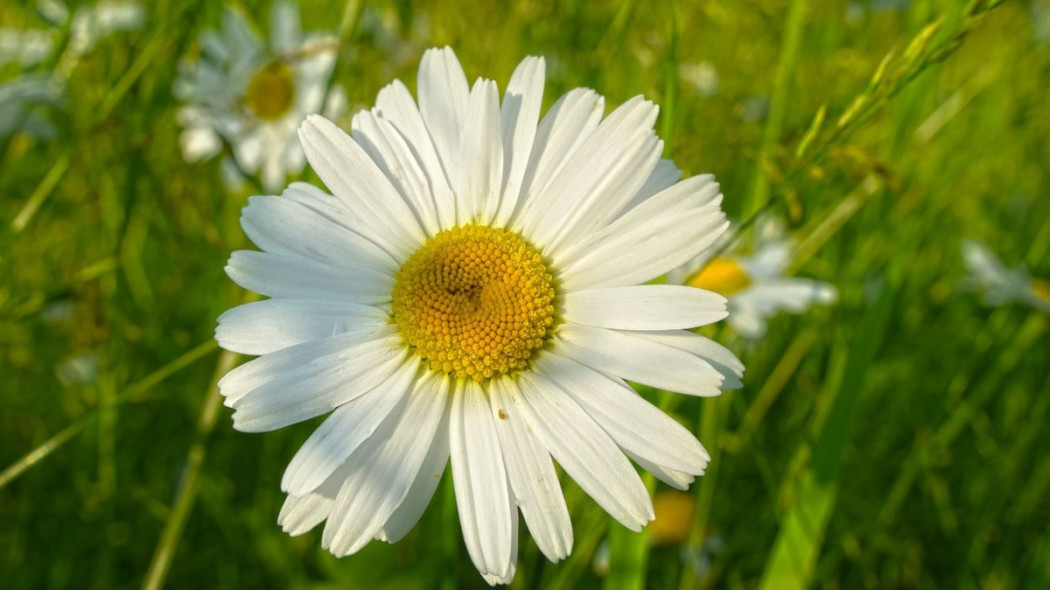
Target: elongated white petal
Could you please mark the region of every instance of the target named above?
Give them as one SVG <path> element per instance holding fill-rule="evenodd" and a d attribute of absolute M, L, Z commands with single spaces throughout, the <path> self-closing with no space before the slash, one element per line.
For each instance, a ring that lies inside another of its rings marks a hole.
<path fill-rule="evenodd" d="M 367 267 L 345 264 L 340 267 L 298 256 L 242 250 L 233 252 L 225 268 L 227 275 L 241 287 L 265 296 L 281 298 L 344 301 L 368 305 L 390 302 L 394 281 L 393 275 Z"/>
<path fill-rule="evenodd" d="M 526 226 L 525 230 L 537 243 L 554 250 L 566 239 L 583 240 L 620 213 L 647 179 L 659 159 L 664 144 L 651 132 L 658 111 L 653 103 L 637 97 L 618 108 L 605 119 L 580 147 L 537 199 L 546 208 L 537 217 L 533 226 Z"/>
<path fill-rule="evenodd" d="M 563 273 L 563 287 L 568 291 L 587 288 L 639 284 L 651 280 L 688 261 L 707 248 L 729 227 L 724 214 L 717 206 L 696 208 L 676 215 L 669 212 L 649 211 L 653 198 L 607 226 L 606 236 L 596 242 L 577 258 L 570 260 L 561 252 L 555 253 L 567 261 Z M 653 215 L 648 217 L 639 213 L 643 211 Z"/>
<path fill-rule="evenodd" d="M 448 463 L 450 454 L 449 439 L 450 405 L 447 405 L 430 446 L 429 450 L 411 487 L 405 498 L 380 530 L 376 534 L 376 539 L 392 543 L 399 541 L 415 526 L 433 497 Z M 448 376 L 441 376 L 429 382 L 434 394 L 449 397 L 450 388 Z"/>
<path fill-rule="evenodd" d="M 347 209 L 347 218 L 355 218 L 353 228 L 394 254 L 405 258 L 425 241 L 424 231 L 409 207 L 365 151 L 343 131 L 326 119 L 317 115 L 310 115 L 300 128 L 299 135 L 308 160 L 325 184 Z"/>
<path fill-rule="evenodd" d="M 710 458 L 698 440 L 684 427 L 644 399 L 619 379 L 610 378 L 573 360 L 552 353 L 544 356 L 537 364 L 537 370 L 573 398 L 621 448 L 648 461 L 673 470 L 695 474 L 701 474 Z"/>
<path fill-rule="evenodd" d="M 666 390 L 693 395 L 706 396 L 719 395 L 723 376 L 704 360 L 685 351 L 646 339 L 634 337 L 628 333 L 602 328 L 572 324 L 567 324 L 561 327 L 555 347 L 556 351 L 604 373 Z"/>
<path fill-rule="evenodd" d="M 230 406 L 255 389 L 281 376 L 297 371 L 301 371 L 300 376 L 310 375 L 306 368 L 310 363 L 323 364 L 325 359 L 342 354 L 349 348 L 393 335 L 395 330 L 389 325 L 383 325 L 351 330 L 322 339 L 309 341 L 270 353 L 248 362 L 230 371 L 218 383 L 220 393 L 225 397 L 225 405 Z"/>
<path fill-rule="evenodd" d="M 479 384 L 472 380 L 459 385 L 454 393 L 450 425 L 451 461 L 458 511 L 465 543 L 472 560 L 483 576 L 487 574 L 502 578 L 513 564 L 512 547 L 513 520 L 517 519 L 512 509 L 506 471 L 495 426 L 488 401 Z"/>
<path fill-rule="evenodd" d="M 264 251 L 277 254 L 299 256 L 325 262 L 338 267 L 347 264 L 372 268 L 392 274 L 397 268 L 396 262 L 379 246 L 317 210 L 328 207 L 330 212 L 337 204 L 334 198 L 329 196 L 320 203 L 305 204 L 297 201 L 297 197 L 310 201 L 316 198 L 316 194 L 301 190 L 304 185 L 296 184 L 286 190 L 283 197 L 262 196 L 250 197 L 248 206 L 242 211 L 241 224 L 249 238 Z M 331 215 L 339 216 L 335 210 Z"/>
<path fill-rule="evenodd" d="M 396 80 L 379 91 L 376 103 L 376 111 L 385 119 L 389 120 L 400 132 L 419 163 L 427 178 L 434 200 L 440 226 L 444 228 L 451 227 L 456 224 L 454 197 L 449 179 L 443 168 L 430 134 L 416 105 L 405 85 Z"/>
<path fill-rule="evenodd" d="M 514 496 L 531 533 L 539 548 L 548 559 L 555 562 L 567 556 L 571 551 L 573 543 L 573 532 L 568 510 L 554 467 L 549 454 L 535 433 L 529 429 L 520 410 L 522 394 L 511 379 L 490 381 L 489 396 L 492 409 L 497 419 L 495 423 Z"/>
<path fill-rule="evenodd" d="M 389 321 L 387 314 L 378 308 L 349 302 L 332 300 L 272 299 L 245 304 L 231 309 L 219 316 L 215 336 L 220 346 L 227 350 L 244 354 L 261 355 L 306 342 L 361 328 L 378 328 Z"/>
<path fill-rule="evenodd" d="M 545 60 L 541 57 L 527 57 L 519 64 L 508 83 L 501 108 L 501 119 L 504 161 L 501 203 L 493 224 L 499 227 L 505 226 L 517 208 L 523 183 L 537 131 L 537 124 L 542 103 L 545 75 Z"/>
<path fill-rule="evenodd" d="M 331 510 L 333 499 L 325 497 L 319 494 L 308 494 L 300 497 L 288 496 L 283 504 L 278 517 L 278 523 L 286 533 L 292 536 L 297 536 L 305 533 L 317 526 L 327 518 Z"/>
<path fill-rule="evenodd" d="M 390 414 L 377 431 L 351 456 L 349 473 L 335 500 L 322 537 L 322 544 L 337 556 L 355 553 L 370 542 L 404 500 L 416 479 L 447 406 L 447 396 L 435 391 L 430 382 L 431 378 L 424 377 L 418 381 L 399 410 Z"/>
<path fill-rule="evenodd" d="M 658 343 L 674 347 L 691 353 L 703 359 L 724 376 L 723 390 L 739 389 L 743 385 L 741 380 L 744 370 L 744 365 L 731 351 L 720 344 L 706 337 L 684 330 L 670 330 L 650 332 L 632 332 L 631 336 L 642 338 Z"/>
<path fill-rule="evenodd" d="M 367 393 L 337 408 L 307 440 L 293 458 L 286 469 L 281 483 L 282 491 L 298 496 L 314 491 L 360 446 L 369 438 L 411 389 L 419 368 L 418 357 L 413 357 L 400 366 L 379 385 Z"/>
<path fill-rule="evenodd" d="M 664 190 L 673 186 L 681 180 L 683 175 L 682 171 L 670 159 L 661 159 L 656 165 L 642 186 L 631 199 L 625 209 L 631 209 Z"/>
<path fill-rule="evenodd" d="M 438 49 L 428 49 L 421 58 L 417 82 L 420 112 L 435 146 L 436 151 L 448 178 L 454 178 L 457 171 L 460 134 L 465 125 L 469 100 L 469 90 L 463 69 L 451 48 L 446 47 Z"/>
<path fill-rule="evenodd" d="M 556 267 L 566 266 L 586 255 L 600 244 L 614 237 L 634 224 L 646 222 L 655 218 L 680 219 L 685 216 L 701 211 L 718 211 L 722 198 L 719 188 L 712 175 L 698 175 L 684 180 L 664 190 L 626 211 L 603 229 L 583 239 L 564 244 L 553 254 Z"/>
<path fill-rule="evenodd" d="M 605 510 L 627 528 L 636 531 L 653 519 L 653 508 L 647 491 L 637 473 L 615 443 L 571 397 L 543 376 L 523 372 L 518 381 L 522 395 L 520 410 L 531 428 L 543 442 L 544 446 L 572 478 Z"/>
<path fill-rule="evenodd" d="M 283 374 L 256 388 L 234 402 L 234 427 L 245 432 L 269 431 L 321 415 L 368 392 L 379 384 L 403 361 L 406 354 L 399 334 L 349 347 L 335 354 L 312 360 L 304 366 Z"/>
<path fill-rule="evenodd" d="M 520 233 L 523 227 L 534 227 L 548 207 L 547 203 L 537 196 L 552 194 L 544 191 L 572 155 L 599 124 L 604 111 L 604 98 L 590 89 L 574 89 L 563 96 L 555 103 L 543 118 L 537 130 L 525 175 L 523 179 L 519 207 L 520 213 L 514 217 L 511 228 Z"/>
<path fill-rule="evenodd" d="M 459 180 L 455 182 L 458 224 L 463 225 L 474 222 L 487 225 L 495 215 L 498 208 L 503 174 L 503 150 L 499 106 L 499 94 L 495 81 L 479 79 L 471 90 L 458 158 L 459 166 L 454 178 Z"/>
<path fill-rule="evenodd" d="M 728 315 L 725 298 L 717 294 L 687 286 L 667 285 L 636 285 L 624 287 L 609 287 L 572 291 L 565 294 L 564 320 L 571 322 L 602 327 L 629 330 L 663 330 L 694 327 L 709 324 L 723 319 Z"/>
<path fill-rule="evenodd" d="M 351 467 L 348 462 L 342 462 L 315 491 L 301 496 L 288 496 L 278 516 L 278 523 L 284 531 L 293 536 L 302 534 L 309 531 L 328 518 L 336 496 L 343 485 Z"/>
<path fill-rule="evenodd" d="M 676 489 L 685 491 L 695 480 L 695 476 L 689 473 L 669 469 L 649 461 L 642 457 L 625 450 L 625 454 L 638 464 L 642 468 L 651 473 L 659 480 Z M 703 469 L 701 473 L 696 475 L 703 475 Z"/>
<path fill-rule="evenodd" d="M 440 223 L 429 182 L 415 155 L 392 123 L 368 111 L 362 111 L 354 116 L 352 124 L 352 135 L 355 141 L 362 146 L 383 172 L 391 184 L 408 204 L 428 235 L 433 235 L 440 231 Z"/>

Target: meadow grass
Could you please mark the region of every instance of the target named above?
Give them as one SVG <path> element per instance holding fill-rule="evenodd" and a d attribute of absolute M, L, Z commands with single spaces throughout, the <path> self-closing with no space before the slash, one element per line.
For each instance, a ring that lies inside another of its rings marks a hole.
<path fill-rule="evenodd" d="M 779 315 L 758 344 L 717 333 L 747 364 L 744 389 L 703 400 L 642 391 L 698 433 L 714 460 L 691 490 L 697 501 L 688 539 L 659 548 L 616 524 L 566 477 L 564 485 L 575 528 L 575 551 L 559 565 L 547 562 L 524 532 L 515 588 L 1050 588 L 1050 341 L 1047 315 L 1021 305 L 988 308 L 960 285 L 965 275 L 958 249 L 962 238 L 980 238 L 1012 265 L 1025 263 L 1035 276 L 1050 277 L 1050 3 L 1031 1 L 870 0 L 813 2 L 803 0 L 507 3 L 307 0 L 302 3 L 304 28 L 337 33 L 342 43 L 334 78 L 355 109 L 371 106 L 377 91 L 396 76 L 414 88 L 415 68 L 425 47 L 453 45 L 471 78 L 484 74 L 504 84 L 522 56 L 539 53 L 547 58 L 546 106 L 571 87 L 592 86 L 614 106 L 640 93 L 662 105 L 659 128 L 676 163 L 689 174 L 714 172 L 723 187 L 725 209 L 745 229 L 759 210 L 785 218 L 798 245 L 793 272 L 835 284 L 840 302 L 796 316 Z M 451 482 L 445 481 L 417 528 L 397 545 L 373 543 L 356 556 L 337 559 L 321 549 L 319 531 L 290 539 L 276 524 L 282 471 L 317 421 L 260 436 L 235 432 L 214 383 L 238 358 L 213 345 L 215 317 L 245 297 L 222 273 L 228 254 L 248 244 L 236 220 L 252 189 L 229 190 L 216 160 L 190 165 L 181 158 L 172 84 L 181 57 L 198 52 L 197 34 L 219 23 L 222 2 L 151 2 L 144 30 L 114 35 L 75 63 L 52 58 L 36 68 L 56 71 L 65 82 L 64 105 L 44 111 L 57 130 L 50 140 L 17 134 L 0 139 L 0 566 L 4 588 L 483 588 L 461 542 Z M 0 6 L 2 27 L 45 28 L 32 3 Z M 240 3 L 265 29 L 271 3 L 251 1 Z M 21 74 L 17 64 L 0 65 L 2 83 Z"/>

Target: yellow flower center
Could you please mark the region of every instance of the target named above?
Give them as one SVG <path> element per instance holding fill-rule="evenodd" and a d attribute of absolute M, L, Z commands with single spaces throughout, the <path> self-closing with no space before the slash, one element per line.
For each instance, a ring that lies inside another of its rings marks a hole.
<path fill-rule="evenodd" d="M 1048 303 L 1050 303 L 1050 280 L 1036 278 L 1031 280 L 1030 288 L 1032 293 L 1035 297 Z"/>
<path fill-rule="evenodd" d="M 687 281 L 688 285 L 715 292 L 728 297 L 750 286 L 751 280 L 745 269 L 737 262 L 731 259 L 718 257 L 713 259 L 701 270 Z"/>
<path fill-rule="evenodd" d="M 479 381 L 525 368 L 532 357 L 544 344 L 554 325 L 554 280 L 538 251 L 512 232 L 484 226 L 469 225 L 442 231 L 430 239 L 411 256 L 398 271 L 393 292 L 393 316 L 408 344 L 433 370 Z"/>
<path fill-rule="evenodd" d="M 270 121 L 279 120 L 290 111 L 294 103 L 295 95 L 295 81 L 294 74 L 288 65 L 279 61 L 275 61 L 257 71 L 248 84 L 244 101 L 246 106 L 260 119 Z"/>

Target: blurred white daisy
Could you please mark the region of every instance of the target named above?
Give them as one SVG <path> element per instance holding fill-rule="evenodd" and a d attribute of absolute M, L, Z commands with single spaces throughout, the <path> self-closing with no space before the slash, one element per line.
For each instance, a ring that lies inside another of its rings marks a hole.
<path fill-rule="evenodd" d="M 1050 282 L 1044 279 L 1032 278 L 1024 267 L 1007 268 L 987 246 L 975 240 L 964 240 L 962 244 L 962 255 L 964 263 L 969 272 L 966 285 L 982 292 L 985 303 L 991 306 L 998 306 L 1013 302 L 1025 303 L 1045 312 L 1050 312 Z"/>
<path fill-rule="evenodd" d="M 0 139 L 17 132 L 22 132 L 37 138 L 49 139 L 55 136 L 56 129 L 47 116 L 47 112 L 64 104 L 64 84 L 57 78 L 49 74 L 27 74 L 0 85 Z"/>
<path fill-rule="evenodd" d="M 184 157 L 191 162 L 212 157 L 220 151 L 224 140 L 230 144 L 238 170 L 248 174 L 259 174 L 263 186 L 272 192 L 285 183 L 287 175 L 299 173 L 305 167 L 305 158 L 297 136 L 297 129 L 308 114 L 322 113 L 331 118 L 339 115 L 345 108 L 345 94 L 337 87 L 326 94 L 338 47 L 335 37 L 301 34 L 298 6 L 290 2 L 276 2 L 273 6 L 268 46 L 239 11 L 229 8 L 224 14 L 221 31 L 207 31 L 200 37 L 201 55 L 196 62 L 183 61 L 174 88 L 175 95 L 188 104 L 179 111 L 178 118 L 184 128 L 181 144 Z"/>
<path fill-rule="evenodd" d="M 53 27 L 48 29 L 23 29 L 7 27 L 0 28 L 0 65 L 12 62 L 19 63 L 24 69 L 37 65 L 49 57 L 55 51 L 57 43 L 65 38 L 65 33 L 61 30 L 68 22 L 69 30 L 67 43 L 64 47 L 64 63 L 58 69 L 66 71 L 72 66 L 66 64 L 82 57 L 93 49 L 99 41 L 113 34 L 141 29 L 146 22 L 146 10 L 140 3 L 129 0 L 106 0 L 93 5 L 78 7 L 70 23 L 68 9 L 63 2 L 43 2 L 39 7 L 41 13 Z"/>
<path fill-rule="evenodd" d="M 451 48 L 426 51 L 418 73 L 418 103 L 399 80 L 381 90 L 375 108 L 355 115 L 350 136 L 320 116 L 309 117 L 299 132 L 308 161 L 335 196 L 306 184 L 294 183 L 280 196 L 253 197 L 243 212 L 242 226 L 261 251 L 235 251 L 225 270 L 243 288 L 272 298 L 233 309 L 220 316 L 216 338 L 226 350 L 262 356 L 228 373 L 219 384 L 239 431 L 267 431 L 332 412 L 291 461 L 281 484 L 288 497 L 278 521 L 291 535 L 303 533 L 325 521 L 322 545 L 336 555 L 354 554 L 374 539 L 393 542 L 408 534 L 428 504 L 449 459 L 464 540 L 473 562 L 489 584 L 508 583 L 515 573 L 519 508 L 541 551 L 553 561 L 571 552 L 573 531 L 552 458 L 612 516 L 635 531 L 654 518 L 652 503 L 630 459 L 681 490 L 703 472 L 710 457 L 691 433 L 634 392 L 625 380 L 692 395 L 711 396 L 738 384 L 743 367 L 728 349 L 688 330 L 726 317 L 724 297 L 683 286 L 643 284 L 701 253 L 727 228 L 718 186 L 710 174 L 680 181 L 672 166 L 659 163 L 663 145 L 652 129 L 658 113 L 655 104 L 636 96 L 604 118 L 604 99 L 590 89 L 576 89 L 561 97 L 540 120 L 546 62 L 530 56 L 517 67 L 501 100 L 495 81 L 478 79 L 471 88 Z"/>
<path fill-rule="evenodd" d="M 837 291 L 832 285 L 811 279 L 788 277 L 784 275 L 791 261 L 792 243 L 784 234 L 783 227 L 779 222 L 766 218 L 758 224 L 756 244 L 753 252 L 750 256 L 738 255 L 700 256 L 669 273 L 669 282 L 692 286 L 722 294 L 728 299 L 729 324 L 739 335 L 752 339 L 762 338 L 766 331 L 767 319 L 779 312 L 802 313 L 812 305 L 832 303 L 837 299 Z M 719 245 L 727 245 L 728 240 Z"/>

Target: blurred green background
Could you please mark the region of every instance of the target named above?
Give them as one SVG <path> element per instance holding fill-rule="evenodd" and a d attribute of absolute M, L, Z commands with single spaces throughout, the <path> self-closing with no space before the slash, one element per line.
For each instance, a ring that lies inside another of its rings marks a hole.
<path fill-rule="evenodd" d="M 1025 263 L 1035 276 L 1050 277 L 1050 1 L 968 2 L 945 0 L 518 1 L 505 3 L 303 1 L 303 29 L 329 31 L 342 39 L 335 77 L 354 109 L 370 107 L 378 90 L 396 76 L 413 88 L 419 56 L 430 45 L 453 45 L 471 79 L 482 74 L 504 85 L 521 57 L 537 53 L 547 58 L 546 106 L 567 89 L 589 85 L 615 106 L 639 92 L 659 103 L 668 153 L 687 174 L 714 172 L 733 220 L 748 220 L 763 204 L 785 220 L 799 245 L 796 271 L 836 285 L 841 301 L 799 316 L 778 315 L 761 343 L 718 334 L 746 362 L 745 388 L 714 399 L 676 398 L 674 414 L 696 431 L 715 459 L 680 513 L 686 533 L 657 545 L 622 530 L 571 482 L 564 482 L 576 532 L 575 552 L 563 563 L 548 564 L 523 532 L 516 588 L 1050 588 L 1050 350 L 1046 315 L 1020 304 L 989 308 L 962 287 L 961 239 L 985 240 L 1011 265 Z M 216 316 L 242 297 L 221 270 L 230 251 L 247 244 L 236 221 L 250 191 L 227 189 L 217 160 L 188 165 L 181 157 L 172 85 L 180 58 L 198 51 L 198 34 L 219 24 L 223 2 L 148 2 L 145 28 L 108 37 L 73 64 L 46 59 L 30 71 L 58 70 L 66 85 L 62 100 L 37 112 L 54 126 L 50 139 L 17 132 L 0 139 L 0 475 L 0 570 L 3 588 L 133 588 L 162 582 L 172 588 L 429 588 L 484 587 L 462 545 L 449 485 L 444 485 L 413 534 L 394 546 L 375 542 L 357 555 L 337 560 L 320 548 L 320 530 L 292 539 L 277 527 L 281 473 L 316 421 L 260 436 L 235 432 L 224 407 L 213 426 L 203 413 L 221 358 L 211 339 Z M 47 28 L 36 3 L 6 2 L 0 7 L 2 28 Z M 240 3 L 265 32 L 271 3 L 250 1 Z M 0 65 L 0 83 L 21 75 L 21 65 Z"/>

